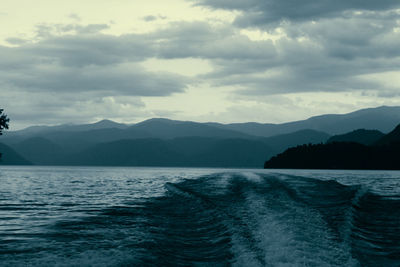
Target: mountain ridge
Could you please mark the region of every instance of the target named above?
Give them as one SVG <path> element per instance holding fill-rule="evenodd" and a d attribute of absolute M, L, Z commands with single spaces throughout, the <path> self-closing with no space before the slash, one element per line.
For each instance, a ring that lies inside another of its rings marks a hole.
<path fill-rule="evenodd" d="M 400 153 L 400 123 L 396 128 L 379 139 L 378 141 L 368 145 L 357 142 L 329 142 L 325 144 L 311 144 L 292 147 L 277 155 L 271 158 L 264 163 L 264 168 L 312 169 L 356 169 L 379 170 L 400 170 L 400 160 L 397 158 Z"/>
<path fill-rule="evenodd" d="M 358 129 L 351 132 L 345 134 L 332 136 L 328 139 L 327 143 L 340 142 L 351 142 L 360 143 L 366 145 L 371 145 L 375 143 L 385 135 L 381 132 L 377 130 Z"/>
<path fill-rule="evenodd" d="M 242 128 L 245 133 L 251 132 L 255 135 L 267 137 L 269 136 L 288 133 L 304 129 L 313 129 L 313 130 L 325 132 L 332 135 L 342 134 L 357 129 L 369 129 L 378 130 L 382 132 L 388 132 L 396 126 L 400 121 L 400 106 L 379 106 L 381 107 L 363 109 L 344 114 L 325 114 L 311 117 L 307 119 L 279 124 L 274 124 L 268 123 L 264 124 L 252 122 L 248 123 L 237 123 L 224 125 L 222 124 L 218 124 L 219 126 L 237 130 Z"/>
<path fill-rule="evenodd" d="M 0 159 L 0 165 L 32 165 L 32 163 L 23 157 L 13 149 L 11 147 L 4 144 L 0 142 L 0 154 L 1 152 Z"/>
<path fill-rule="evenodd" d="M 152 147 L 159 149 L 164 145 L 172 151 L 164 150 L 168 155 L 179 157 L 194 157 L 195 152 L 201 151 L 205 153 L 202 158 L 198 158 L 197 162 L 206 162 L 211 166 L 215 166 L 214 162 L 224 162 L 213 155 L 229 158 L 231 153 L 247 153 L 251 154 L 251 150 L 246 149 L 243 144 L 248 143 L 259 155 L 263 155 L 257 148 L 262 147 L 267 150 L 261 162 L 276 153 L 280 153 L 292 146 L 325 143 L 331 135 L 331 133 L 315 129 L 329 129 L 337 127 L 336 132 L 340 132 L 345 129 L 355 127 L 359 125 L 367 126 L 371 129 L 384 128 L 400 121 L 400 107 L 383 107 L 360 110 L 346 114 L 331 114 L 312 117 L 306 120 L 280 124 L 261 124 L 252 122 L 240 124 L 203 123 L 197 122 L 172 120 L 164 118 L 154 118 L 130 125 L 118 123 L 108 120 L 102 120 L 93 124 L 46 126 L 38 126 L 39 128 L 29 128 L 15 132 L 9 132 L 1 137 L 1 141 L 29 160 L 36 164 L 65 165 L 72 155 L 80 155 L 83 151 L 93 149 L 93 147 L 107 147 L 117 156 L 116 150 L 109 143 L 117 144 L 122 140 L 153 139 L 148 144 L 157 144 Z M 232 158 L 236 163 L 245 164 L 244 155 L 240 158 Z M 137 147 L 142 147 L 139 141 L 124 141 Z M 130 154 L 120 145 L 120 152 L 137 157 L 137 154 Z M 212 146 L 219 146 L 221 150 L 212 150 Z M 352 138 L 359 141 L 362 134 Z M 236 150 L 226 144 L 238 146 Z M 214 160 L 205 160 L 206 155 Z M 252 158 L 252 162 L 259 162 Z M 364 130 L 369 133 L 374 131 Z M 241 128 L 241 124 L 247 126 Z"/>
<path fill-rule="evenodd" d="M 333 135 L 346 133 L 356 129 L 363 129 L 378 130 L 382 132 L 389 132 L 397 125 L 400 120 L 400 106 L 380 106 L 378 107 L 362 109 L 343 114 L 326 114 L 314 116 L 306 119 L 283 123 L 263 123 L 255 122 L 229 123 L 225 124 L 216 122 L 200 122 L 173 120 L 165 118 L 152 118 L 133 124 L 128 124 L 120 123 L 105 119 L 92 124 L 83 124 L 77 125 L 71 124 L 67 124 L 52 126 L 32 126 L 21 130 L 5 132 L 5 136 L 14 134 L 21 135 L 31 132 L 52 131 L 56 130 L 69 131 L 113 128 L 125 129 L 133 127 L 142 127 L 149 124 L 160 123 L 171 125 L 194 124 L 206 125 L 227 130 L 233 130 L 240 133 L 249 135 L 267 137 L 275 135 L 289 133 L 306 129 L 311 129 L 324 132 Z"/>

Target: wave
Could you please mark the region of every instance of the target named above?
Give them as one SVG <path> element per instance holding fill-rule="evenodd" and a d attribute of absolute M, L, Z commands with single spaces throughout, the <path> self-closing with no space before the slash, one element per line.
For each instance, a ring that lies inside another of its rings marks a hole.
<path fill-rule="evenodd" d="M 400 266 L 400 195 L 385 195 L 370 191 L 367 187 L 358 185 L 350 186 L 341 184 L 333 180 L 327 181 L 303 177 L 280 174 L 259 174 L 245 172 L 213 174 L 194 179 L 187 179 L 177 183 L 165 183 L 165 195 L 128 201 L 122 205 L 88 211 L 87 216 L 60 219 L 47 228 L 46 233 L 39 238 L 50 241 L 38 244 L 49 244 L 48 247 L 28 247 L 33 250 L 31 258 L 23 251 L 15 251 L 9 265 L 58 265 L 135 266 Z M 0 245 L 8 248 L 8 252 L 13 248 L 12 243 Z M 3 205 L 0 210 L 10 208 Z M 59 255 L 53 251 L 63 251 Z"/>
<path fill-rule="evenodd" d="M 165 185 L 167 192 L 165 196 L 149 200 L 144 206 L 142 215 L 145 220 L 142 229 L 147 241 L 140 248 L 147 247 L 136 260 L 141 265 L 156 263 L 160 265 L 199 265 L 222 266 L 228 265 L 251 266 L 400 266 L 400 198 L 395 196 L 386 197 L 372 193 L 362 186 L 346 186 L 334 181 L 323 181 L 296 176 L 255 174 L 224 174 L 207 176 L 194 180 L 186 180 L 177 184 L 169 183 Z"/>

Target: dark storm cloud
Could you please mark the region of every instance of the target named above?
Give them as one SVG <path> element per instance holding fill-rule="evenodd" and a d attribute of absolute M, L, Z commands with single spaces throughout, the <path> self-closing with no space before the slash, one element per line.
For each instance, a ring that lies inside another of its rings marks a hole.
<path fill-rule="evenodd" d="M 175 92 L 182 92 L 186 86 L 186 80 L 181 76 L 173 74 L 147 71 L 138 64 L 143 60 L 156 55 L 151 40 L 146 40 L 146 35 L 124 35 L 116 37 L 99 33 L 94 34 L 85 30 L 65 35 L 59 36 L 52 34 L 36 42 L 21 42 L 19 47 L 8 47 L 0 46 L 1 55 L 0 70 L 0 78 L 3 83 L 11 87 L 21 90 L 48 92 L 64 92 L 79 93 L 91 91 L 95 91 L 103 95 L 159 96 L 165 96 Z M 92 28 L 88 26 L 79 28 Z M 68 25 L 62 28 L 67 29 Z"/>
<path fill-rule="evenodd" d="M 183 92 L 187 86 L 201 81 L 215 88 L 222 86 L 232 86 L 241 97 L 247 96 L 310 92 L 371 91 L 382 97 L 391 97 L 399 94 L 400 90 L 395 84 L 390 89 L 377 82 L 364 79 L 365 75 L 388 71 L 400 71 L 400 52 L 399 12 L 392 10 L 384 10 L 342 15 L 346 9 L 342 7 L 340 15 L 333 16 L 334 12 L 321 14 L 316 22 L 306 14 L 301 21 L 279 25 L 280 33 L 274 26 L 268 27 L 268 33 L 281 35 L 276 40 L 254 40 L 247 36 L 240 27 L 226 23 L 204 22 L 172 22 L 153 32 L 140 34 L 129 34 L 114 36 L 103 33 L 108 25 L 39 25 L 34 40 L 8 39 L 15 47 L 0 46 L 0 89 L 38 95 L 25 101 L 36 101 L 40 107 L 48 95 L 57 95 L 64 100 L 55 107 L 49 106 L 43 110 L 44 115 L 53 113 L 54 122 L 72 110 L 67 107 L 77 105 L 91 116 L 102 111 L 91 107 L 101 106 L 103 97 L 115 97 L 168 96 L 177 92 Z M 154 58 L 165 59 L 197 58 L 207 60 L 213 68 L 211 72 L 190 78 L 170 73 L 151 72 L 140 65 L 143 61 Z M 249 2 L 259 6 L 260 1 L 240 2 L 233 8 L 243 10 L 242 17 L 252 16 L 252 10 L 248 11 Z M 115 115 L 121 108 L 116 104 L 109 104 Z M 138 113 L 144 106 L 134 105 Z M 326 11 L 330 9 L 331 4 L 327 3 Z M 282 12 L 278 12 L 276 16 L 280 17 Z M 77 117 L 82 111 L 74 113 Z"/>
<path fill-rule="evenodd" d="M 349 18 L 334 18 L 324 19 L 318 22 L 305 22 L 294 25 L 286 25 L 284 29 L 285 36 L 276 41 L 266 40 L 251 40 L 234 27 L 227 25 L 213 26 L 205 22 L 183 23 L 175 23 L 168 28 L 154 34 L 153 38 L 157 40 L 158 48 L 158 57 L 167 58 L 184 58 L 193 57 L 211 60 L 213 67 L 213 71 L 198 77 L 216 86 L 233 86 L 238 88 L 238 92 L 242 94 L 272 94 L 306 92 L 331 92 L 365 90 L 398 91 L 399 88 L 387 89 L 381 84 L 363 79 L 364 75 L 388 71 L 395 71 L 400 69 L 400 51 L 398 47 L 400 36 L 397 30 L 399 26 L 396 20 L 396 12 L 386 11 L 378 14 L 363 14 L 355 15 Z"/>
<path fill-rule="evenodd" d="M 305 37 L 320 45 L 330 56 L 336 56 L 349 59 L 359 57 L 391 57 L 400 55 L 398 49 L 394 49 L 399 39 L 399 34 L 396 29 L 400 26 L 398 22 L 400 18 L 400 13 L 394 12 L 384 12 L 380 13 L 355 15 L 350 18 L 334 18 L 322 20 L 316 23 L 308 22 L 285 27 L 286 32 L 291 38 Z"/>
<path fill-rule="evenodd" d="M 142 36 L 135 35 L 119 36 L 118 37 L 101 34 L 78 34 L 76 35 L 70 35 L 59 37 L 53 37 L 32 45 L 28 45 L 20 48 L 28 53 L 34 54 L 50 60 L 57 61 L 60 65 L 73 66 L 100 65 L 105 65 L 119 63 L 123 62 L 140 61 L 154 54 L 151 44 L 148 40 L 144 40 Z"/>
<path fill-rule="evenodd" d="M 176 92 L 182 92 L 189 83 L 204 81 L 214 86 L 235 86 L 240 94 L 271 94 L 322 91 L 329 92 L 360 90 L 377 90 L 381 85 L 363 80 L 361 76 L 386 71 L 395 71 L 400 69 L 400 52 L 398 45 L 400 38 L 396 19 L 399 15 L 394 11 L 383 11 L 376 13 L 364 13 L 348 17 L 326 18 L 316 22 L 308 21 L 296 24 L 288 24 L 283 27 L 284 37 L 277 40 L 252 40 L 232 25 L 203 22 L 174 22 L 159 30 L 145 34 L 130 34 L 118 36 L 75 30 L 83 28 L 103 28 L 98 26 L 56 25 L 47 29 L 46 37 L 36 42 L 22 42 L 17 48 L 1 47 L 0 78 L 13 87 L 27 90 L 61 92 L 96 92 L 107 95 L 166 96 Z M 175 74 L 149 72 L 140 67 L 140 63 L 149 58 L 177 59 L 194 58 L 209 60 L 213 67 L 213 71 L 191 80 Z M 51 33 L 55 31 L 76 31 L 71 34 L 58 35 Z M 386 90 L 385 96 L 397 88 Z"/>
<path fill-rule="evenodd" d="M 252 41 L 246 36 L 241 34 L 229 25 L 225 25 L 213 26 L 206 22 L 179 22 L 172 24 L 166 29 L 153 33 L 151 37 L 157 40 L 158 57 L 165 58 L 201 58 L 213 60 L 221 59 L 234 60 L 254 60 L 262 58 L 268 60 L 276 56 L 276 48 L 270 40 L 264 41 Z"/>
<path fill-rule="evenodd" d="M 271 34 L 281 33 L 281 37 L 273 43 L 266 41 L 249 41 L 249 45 L 239 46 L 233 35 L 219 40 L 221 51 L 229 51 L 230 46 L 237 48 L 236 53 L 213 57 L 205 52 L 205 48 L 219 42 L 201 42 L 189 48 L 198 47 L 196 51 L 202 57 L 213 58 L 214 71 L 202 76 L 217 86 L 236 86 L 241 94 L 272 94 L 306 92 L 326 92 L 376 90 L 380 96 L 399 94 L 399 87 L 385 88 L 385 85 L 365 79 L 368 74 L 400 70 L 400 51 L 398 47 L 400 40 L 400 11 L 393 8 L 400 7 L 400 1 L 274 1 L 270 0 L 232 1 L 213 1 L 203 0 L 196 3 L 214 8 L 242 11 L 233 25 L 243 27 L 254 26 Z M 179 50 L 167 45 L 169 52 L 177 51 L 174 56 L 184 55 L 187 50 Z M 224 36 L 215 32 L 213 36 Z M 239 39 L 243 39 L 243 35 L 237 35 Z M 194 50 L 187 53 L 195 54 Z"/>
<path fill-rule="evenodd" d="M 0 74 L 0 77 L 14 87 L 39 92 L 66 92 L 78 94 L 84 92 L 93 91 L 103 95 L 121 95 L 144 96 L 164 96 L 169 95 L 174 92 L 181 92 L 185 88 L 184 79 L 177 75 L 147 72 L 136 66 L 129 65 L 125 66 L 92 66 L 81 68 L 70 68 L 49 65 L 42 67 L 37 67 L 29 69 L 29 73 L 20 73 L 17 75 L 4 75 Z"/>
<path fill-rule="evenodd" d="M 242 26 L 258 26 L 268 24 L 275 24 L 284 21 L 290 21 L 299 22 L 311 20 L 318 20 L 322 18 L 330 18 L 344 15 L 349 11 L 383 11 L 400 7 L 400 2 L 396 0 L 338 0 L 334 1 L 330 0 L 304 0 L 300 1 L 296 0 L 251 0 L 247 1 L 233 0 L 195 0 L 194 2 L 200 5 L 218 9 L 235 10 L 243 12 L 236 20 L 236 24 Z"/>
<path fill-rule="evenodd" d="M 113 64 L 123 62 L 140 61 L 154 54 L 151 41 L 147 39 L 145 35 L 141 35 L 133 34 L 117 36 L 109 35 L 101 33 L 101 30 L 107 29 L 109 26 L 105 24 L 95 24 L 87 25 L 69 24 L 47 25 L 43 24 L 36 27 L 36 35 L 38 40 L 30 44 L 27 44 L 18 48 L 22 53 L 35 55 L 49 61 L 55 61 L 62 65 L 74 66 L 97 65 L 102 65 Z"/>

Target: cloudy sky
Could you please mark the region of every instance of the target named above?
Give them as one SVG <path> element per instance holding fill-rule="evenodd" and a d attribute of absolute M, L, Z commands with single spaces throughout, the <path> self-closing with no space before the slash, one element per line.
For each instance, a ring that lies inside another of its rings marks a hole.
<path fill-rule="evenodd" d="M 93 122 L 105 118 L 121 122 L 132 123 L 154 117 L 164 117 L 181 120 L 231 122 L 255 121 L 262 122 L 286 122 L 324 113 L 344 113 L 363 108 L 384 105 L 400 105 L 400 1 L 396 0 L 225 0 L 68 0 L 2 0 L 0 14 L 0 107 L 5 109 L 12 121 L 13 130 L 32 125 Z"/>

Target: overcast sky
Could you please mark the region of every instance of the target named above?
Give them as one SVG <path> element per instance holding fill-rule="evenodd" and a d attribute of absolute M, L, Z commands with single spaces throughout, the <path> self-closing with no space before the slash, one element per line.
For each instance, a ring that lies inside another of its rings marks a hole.
<path fill-rule="evenodd" d="M 384 105 L 400 105 L 400 0 L 394 0 L 186 0 L 67 0 L 2 0 L 0 14 L 0 107 L 5 109 L 11 120 L 12 129 L 33 125 L 45 125 L 94 122 L 104 118 L 132 124 L 155 116 L 181 120 L 231 122 L 254 121 L 280 123 L 325 113 L 344 113 L 363 108 Z"/>

